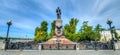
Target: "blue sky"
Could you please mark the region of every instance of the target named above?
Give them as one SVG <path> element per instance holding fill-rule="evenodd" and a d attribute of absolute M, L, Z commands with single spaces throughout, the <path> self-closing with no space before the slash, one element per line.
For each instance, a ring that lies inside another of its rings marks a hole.
<path fill-rule="evenodd" d="M 51 22 L 56 19 L 56 9 L 58 6 L 60 7 L 62 11 L 62 15 L 63 25 L 67 24 L 69 22 L 70 18 L 74 18 L 72 17 L 79 19 L 79 22 L 77 26 L 77 30 L 79 30 L 84 20 L 85 21 L 89 21 L 89 23 L 88 24 L 92 26 L 96 26 L 97 24 L 101 24 L 104 28 L 108 29 L 108 25 L 106 23 L 107 18 L 111 18 L 112 22 L 113 20 L 113 25 L 116 26 L 117 29 L 120 29 L 120 23 L 119 25 L 120 19 L 120 0 L 0 0 L 0 36 L 4 36 L 5 38 L 7 30 L 7 26 L 6 22 L 10 19 L 11 19 L 13 24 L 12 25 L 10 28 L 10 35 L 8 36 L 13 37 L 28 38 L 32 38 L 34 37 L 34 33 L 35 27 L 40 26 L 40 23 L 45 20 L 46 21 L 49 23 L 48 26 L 48 32 L 50 31 L 51 27 Z"/>

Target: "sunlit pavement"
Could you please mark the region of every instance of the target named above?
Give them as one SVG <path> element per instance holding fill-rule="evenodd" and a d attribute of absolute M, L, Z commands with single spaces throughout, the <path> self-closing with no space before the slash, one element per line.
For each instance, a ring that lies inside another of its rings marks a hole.
<path fill-rule="evenodd" d="M 42 51 L 38 50 L 22 50 L 24 51 L 16 50 L 9 50 L 5 51 L 1 50 L 0 53 L 0 55 L 120 55 L 120 50 L 112 51 L 114 50 L 97 50 L 99 51 L 93 50 L 40 50 Z"/>

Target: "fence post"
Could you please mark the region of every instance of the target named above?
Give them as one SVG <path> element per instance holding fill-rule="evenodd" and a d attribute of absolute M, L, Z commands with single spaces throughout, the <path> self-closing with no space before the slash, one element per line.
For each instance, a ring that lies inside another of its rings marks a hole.
<path fill-rule="evenodd" d="M 42 46 L 41 42 L 40 44 L 39 42 L 38 50 L 42 50 L 41 46 L 42 48 Z"/>
<path fill-rule="evenodd" d="M 115 49 L 119 49 L 117 43 L 114 44 L 115 48 Z"/>
<path fill-rule="evenodd" d="M 4 50 L 5 48 L 5 43 L 2 43 L 2 45 L 1 49 Z"/>
<path fill-rule="evenodd" d="M 79 43 L 76 43 L 76 50 L 79 50 Z"/>

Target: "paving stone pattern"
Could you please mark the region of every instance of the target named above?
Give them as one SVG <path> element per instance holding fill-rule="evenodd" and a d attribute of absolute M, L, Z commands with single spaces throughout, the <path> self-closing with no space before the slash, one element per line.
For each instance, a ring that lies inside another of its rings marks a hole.
<path fill-rule="evenodd" d="M 41 50 L 43 51 L 37 50 L 25 50 L 21 51 L 15 50 L 10 50 L 8 51 L 0 51 L 0 55 L 120 55 L 120 50 L 112 51 L 114 50 L 97 50 L 99 51 L 91 50 L 77 50 L 79 51 L 75 50 Z"/>

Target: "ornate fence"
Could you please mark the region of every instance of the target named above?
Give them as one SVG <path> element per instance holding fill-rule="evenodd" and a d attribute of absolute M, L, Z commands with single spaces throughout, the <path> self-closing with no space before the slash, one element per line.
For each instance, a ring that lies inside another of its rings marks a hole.
<path fill-rule="evenodd" d="M 76 44 L 42 44 L 41 47 L 42 45 L 42 50 L 75 50 L 76 48 Z"/>
<path fill-rule="evenodd" d="M 79 49 L 82 50 L 108 50 L 112 49 L 112 47 L 110 43 L 111 42 L 105 42 L 107 43 L 101 42 L 79 42 Z"/>
<path fill-rule="evenodd" d="M 9 43 L 8 48 L 8 49 L 12 50 L 17 49 L 17 50 L 21 49 L 26 50 L 38 50 L 40 48 L 42 50 L 76 50 L 77 47 L 79 50 L 112 50 L 113 49 L 110 42 L 105 42 L 107 43 L 101 42 L 94 42 L 96 41 L 91 42 L 85 41 L 81 41 L 83 42 L 79 42 L 76 44 L 39 44 L 39 42 L 18 42 L 14 43 L 16 42 L 12 43 L 13 42 Z M 120 50 L 120 45 L 119 47 L 120 44 L 118 46 Z M 40 46 L 42 47 L 39 47 Z"/>
<path fill-rule="evenodd" d="M 9 43 L 8 48 L 8 49 L 15 50 L 23 49 L 24 50 L 37 50 L 39 45 L 38 42 L 20 42 L 12 43 L 13 42 Z"/>

